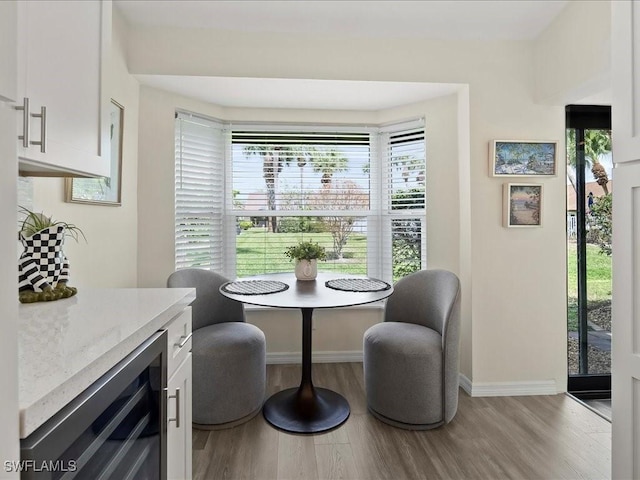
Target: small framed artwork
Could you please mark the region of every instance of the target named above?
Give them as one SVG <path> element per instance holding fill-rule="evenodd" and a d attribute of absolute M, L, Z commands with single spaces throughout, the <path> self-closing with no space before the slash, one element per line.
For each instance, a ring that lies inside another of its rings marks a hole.
<path fill-rule="evenodd" d="M 540 227 L 542 224 L 542 214 L 543 184 L 530 184 L 508 183 L 503 185 L 503 227 Z"/>
<path fill-rule="evenodd" d="M 492 176 L 555 176 L 557 163 L 557 141 L 515 141 L 495 140 L 490 143 L 490 172 Z"/>
<path fill-rule="evenodd" d="M 65 178 L 65 198 L 66 202 L 93 204 L 98 205 L 121 206 L 121 184 L 123 128 L 124 118 L 124 107 L 115 101 L 111 99 L 110 110 L 110 123 L 109 127 L 111 160 L 109 177 L 93 178 Z"/>

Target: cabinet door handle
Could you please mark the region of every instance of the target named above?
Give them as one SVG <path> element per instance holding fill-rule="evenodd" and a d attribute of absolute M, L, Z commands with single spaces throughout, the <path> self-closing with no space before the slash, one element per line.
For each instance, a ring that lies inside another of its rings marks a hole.
<path fill-rule="evenodd" d="M 175 395 L 167 395 L 167 401 L 172 398 L 175 398 L 176 402 L 176 414 L 175 418 L 168 418 L 167 423 L 174 422 L 176 423 L 176 428 L 180 428 L 180 388 L 176 388 L 175 393 Z M 164 390 L 168 393 L 168 389 Z"/>
<path fill-rule="evenodd" d="M 24 148 L 28 148 L 30 144 L 29 142 L 30 130 L 30 123 L 29 102 L 29 98 L 24 97 L 22 106 L 14 106 L 15 110 L 23 111 L 23 134 L 18 136 L 19 139 L 22 140 L 22 144 Z"/>
<path fill-rule="evenodd" d="M 192 336 L 192 332 L 185 336 L 184 335 L 180 337 L 181 339 L 179 343 L 174 343 L 174 346 L 178 348 L 183 348 Z"/>
<path fill-rule="evenodd" d="M 41 132 L 41 137 L 40 141 L 31 141 L 30 144 L 35 145 L 39 145 L 41 153 L 46 153 L 46 106 L 42 106 L 40 114 L 31 114 L 32 117 L 36 118 L 40 118 Z"/>

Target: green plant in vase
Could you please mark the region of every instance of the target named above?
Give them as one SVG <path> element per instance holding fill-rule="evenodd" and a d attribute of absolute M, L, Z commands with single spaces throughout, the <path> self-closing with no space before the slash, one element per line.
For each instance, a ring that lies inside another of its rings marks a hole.
<path fill-rule="evenodd" d="M 296 245 L 288 247 L 285 251 L 285 255 L 291 259 L 296 261 L 295 273 L 297 280 L 314 280 L 317 275 L 317 260 L 326 260 L 326 252 L 325 248 L 316 243 L 309 241 L 302 241 Z"/>

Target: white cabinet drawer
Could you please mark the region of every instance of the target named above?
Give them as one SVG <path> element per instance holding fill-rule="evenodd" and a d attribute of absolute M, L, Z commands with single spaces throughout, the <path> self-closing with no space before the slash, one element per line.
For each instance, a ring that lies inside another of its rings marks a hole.
<path fill-rule="evenodd" d="M 178 366 L 183 362 L 187 355 L 191 350 L 191 336 L 192 328 L 191 307 L 187 307 L 184 311 L 165 326 L 168 333 L 168 378 L 170 378 Z"/>

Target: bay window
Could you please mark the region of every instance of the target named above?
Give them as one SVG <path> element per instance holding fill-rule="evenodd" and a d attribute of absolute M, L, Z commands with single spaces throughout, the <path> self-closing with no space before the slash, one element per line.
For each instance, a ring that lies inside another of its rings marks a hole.
<path fill-rule="evenodd" d="M 271 272 L 293 271 L 293 266 L 284 253 L 286 248 L 304 239 L 326 247 L 327 260 L 319 263 L 319 270 L 367 275 L 392 281 L 426 266 L 425 203 L 426 165 L 424 126 L 422 120 L 378 128 L 365 128 L 356 126 L 258 125 L 233 125 L 180 113 L 176 122 L 176 269 L 192 266 L 217 270 L 232 278 Z"/>

